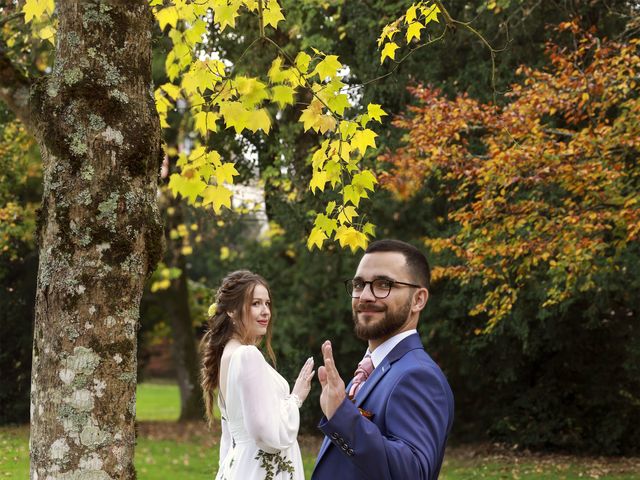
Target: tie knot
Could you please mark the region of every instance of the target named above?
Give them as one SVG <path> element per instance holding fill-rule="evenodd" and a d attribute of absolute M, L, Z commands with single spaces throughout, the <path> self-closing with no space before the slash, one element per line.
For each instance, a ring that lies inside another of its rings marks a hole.
<path fill-rule="evenodd" d="M 374 366 L 370 355 L 368 353 L 359 363 L 354 376 L 358 376 L 358 374 L 362 374 L 365 380 L 367 379 L 373 370 Z"/>

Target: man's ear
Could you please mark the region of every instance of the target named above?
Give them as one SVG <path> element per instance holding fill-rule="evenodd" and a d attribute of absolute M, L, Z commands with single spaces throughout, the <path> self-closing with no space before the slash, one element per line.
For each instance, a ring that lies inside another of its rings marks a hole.
<path fill-rule="evenodd" d="M 411 310 L 415 312 L 419 312 L 424 309 L 428 301 L 429 295 L 429 291 L 425 288 L 420 288 L 414 293 L 412 305 Z"/>

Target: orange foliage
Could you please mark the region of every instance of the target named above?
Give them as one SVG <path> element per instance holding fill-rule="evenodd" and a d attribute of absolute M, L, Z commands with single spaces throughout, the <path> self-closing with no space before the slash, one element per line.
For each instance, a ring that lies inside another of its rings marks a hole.
<path fill-rule="evenodd" d="M 622 43 L 597 38 L 594 32 L 581 32 L 574 22 L 560 25 L 575 36 L 575 49 L 569 50 L 550 43 L 546 47 L 552 65 L 546 71 L 520 67 L 519 71 L 526 79 L 511 88 L 511 103 L 502 108 L 481 104 L 463 94 L 449 101 L 437 89 L 421 87 L 412 90 L 420 105 L 409 108 L 409 115 L 395 119 L 394 126 L 408 130 L 405 147 L 382 158 L 392 166 L 379 177 L 382 185 L 402 199 L 416 194 L 427 177 L 441 177 L 442 192 L 451 202 L 450 220 L 460 226 L 456 234 L 445 238 L 430 238 L 425 241 L 434 251 L 450 250 L 461 260 L 460 264 L 433 269 L 436 277 L 446 276 L 464 281 L 481 278 L 488 292 L 483 302 L 473 308 L 472 313 L 484 313 L 489 317 L 488 330 L 509 314 L 522 288 L 543 273 L 547 299 L 542 307 L 564 302 L 577 292 L 596 291 L 598 272 L 624 272 L 625 250 L 636 247 L 640 236 L 640 169 L 638 162 L 640 147 L 640 100 L 636 83 L 640 77 L 640 39 Z"/>

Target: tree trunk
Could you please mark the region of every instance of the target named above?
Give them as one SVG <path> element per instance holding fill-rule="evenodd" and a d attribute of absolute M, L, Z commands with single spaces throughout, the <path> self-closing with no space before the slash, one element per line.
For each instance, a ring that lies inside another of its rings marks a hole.
<path fill-rule="evenodd" d="M 179 278 L 172 281 L 170 287 L 163 298 L 166 306 L 166 310 L 169 317 L 172 333 L 172 354 L 180 392 L 181 405 L 179 421 L 192 420 L 202 420 L 204 416 L 204 405 L 201 387 L 199 381 L 199 358 L 197 350 L 195 333 L 189 307 L 189 296 L 187 282 L 186 264 L 184 256 L 179 254 L 171 266 L 180 268 L 182 272 Z"/>
<path fill-rule="evenodd" d="M 136 344 L 140 303 L 144 282 L 162 255 L 162 229 L 156 201 L 157 181 L 161 158 L 159 123 L 154 105 L 151 75 L 151 35 L 153 20 L 147 0 L 57 0 L 59 24 L 53 73 L 32 88 L 32 114 L 42 153 L 44 173 L 44 193 L 38 233 L 40 253 L 34 337 L 31 408 L 31 479 L 134 479 Z"/>

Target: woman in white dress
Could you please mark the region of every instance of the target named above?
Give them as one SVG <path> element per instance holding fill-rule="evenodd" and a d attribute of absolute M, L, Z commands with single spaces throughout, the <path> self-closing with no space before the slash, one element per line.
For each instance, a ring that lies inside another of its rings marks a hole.
<path fill-rule="evenodd" d="M 287 381 L 267 362 L 257 346 L 262 340 L 271 362 L 276 364 L 270 342 L 272 330 L 271 297 L 268 285 L 261 276 L 245 270 L 230 273 L 224 280 L 216 295 L 216 308 L 208 323 L 209 327 L 201 342 L 202 358 L 202 381 L 207 417 L 212 424 L 216 388 L 218 392 L 217 400 L 222 416 L 222 431 L 219 467 L 216 480 L 304 480 L 303 465 L 297 439 L 300 419 L 299 409 L 309 392 L 313 372 L 313 359 L 309 358 L 302 368 L 291 393 Z"/>

